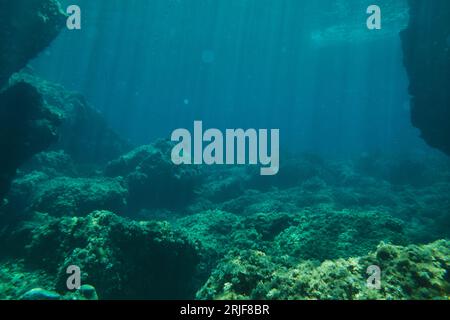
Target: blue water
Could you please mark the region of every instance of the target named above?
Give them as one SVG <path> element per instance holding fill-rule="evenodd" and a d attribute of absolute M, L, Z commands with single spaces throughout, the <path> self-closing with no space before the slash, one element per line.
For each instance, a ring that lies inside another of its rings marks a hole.
<path fill-rule="evenodd" d="M 207 127 L 228 128 L 279 128 L 281 133 L 281 152 L 304 151 L 343 155 L 380 151 L 408 152 L 426 149 L 417 132 L 410 124 L 408 82 L 402 62 L 402 53 L 398 32 L 409 22 L 405 0 L 378 1 L 383 9 L 383 30 L 369 31 L 366 27 L 366 9 L 371 1 L 291 0 L 169 0 L 134 0 L 130 1 L 110 0 L 88 1 L 62 1 L 63 5 L 78 4 L 82 9 L 82 30 L 74 31 L 65 30 L 49 49 L 32 63 L 42 77 L 62 84 L 70 89 L 82 92 L 91 104 L 105 115 L 108 121 L 120 134 L 136 144 L 149 143 L 156 138 L 168 137 L 175 128 L 191 128 L 194 120 L 202 120 Z"/>

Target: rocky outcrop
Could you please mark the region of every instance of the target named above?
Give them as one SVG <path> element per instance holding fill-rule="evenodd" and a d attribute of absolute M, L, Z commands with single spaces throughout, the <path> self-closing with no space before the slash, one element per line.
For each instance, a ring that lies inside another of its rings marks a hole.
<path fill-rule="evenodd" d="M 113 177 L 123 177 L 128 187 L 129 195 L 129 205 L 130 211 L 138 212 L 141 209 L 167 208 L 169 209 L 180 208 L 190 203 L 194 198 L 196 188 L 200 185 L 201 175 L 198 169 L 193 166 L 174 166 L 171 160 L 171 143 L 167 141 L 161 140 L 151 145 L 147 145 L 139 147 L 113 161 L 109 162 L 105 170 L 106 176 Z"/>
<path fill-rule="evenodd" d="M 0 160 L 0 201 L 2 200 L 18 167 L 33 155 L 43 150 L 56 140 L 56 128 L 59 122 L 59 117 L 46 103 L 35 87 L 23 81 L 18 81 L 6 85 L 11 75 L 26 66 L 27 62 L 48 46 L 57 35 L 64 24 L 64 16 L 56 0 L 18 0 L 12 1 L 0 0 L 0 89 L 4 88 L 0 93 L 0 147 L 2 151 L 2 156 Z"/>
<path fill-rule="evenodd" d="M 57 127 L 60 122 L 60 115 L 46 103 L 35 87 L 25 82 L 18 82 L 0 93 L 0 147 L 2 151 L 2 155 L 0 158 L 0 198 L 2 198 L 9 189 L 10 183 L 16 172 L 17 168 L 34 155 L 50 146 L 57 138 Z"/>
<path fill-rule="evenodd" d="M 441 240 L 428 245 L 402 247 L 381 243 L 374 252 L 364 256 L 345 259 L 327 260 L 320 264 L 310 261 L 304 261 L 292 267 L 286 267 L 276 262 L 262 251 L 248 250 L 231 254 L 221 262 L 206 283 L 197 294 L 197 299 L 211 299 L 306 300 L 375 300 L 379 299 L 398 300 L 448 299 L 450 285 L 447 273 L 449 266 L 449 241 Z M 381 270 L 381 286 L 378 291 L 366 285 L 369 277 L 367 271 L 369 266 L 378 266 Z"/>
<path fill-rule="evenodd" d="M 63 86 L 46 81 L 32 74 L 30 69 L 12 76 L 14 81 L 23 81 L 35 87 L 41 96 L 61 114 L 62 120 L 59 130 L 59 139 L 51 148 L 55 150 L 62 150 L 71 157 L 74 162 L 81 165 L 104 164 L 109 161 L 118 157 L 131 149 L 130 145 L 111 129 L 102 114 L 93 107 L 89 105 L 82 95 L 66 90 Z"/>
<path fill-rule="evenodd" d="M 411 108 L 411 116 L 413 125 L 420 129 L 422 137 L 431 146 L 437 148 L 450 156 L 450 89 L 450 42 L 450 1 L 444 0 L 423 1 L 419 0 L 409 0 L 410 10 L 410 22 L 408 28 L 401 33 L 404 56 L 404 63 L 410 80 Z"/>
<path fill-rule="evenodd" d="M 81 178 L 59 177 L 40 184 L 39 187 L 31 201 L 30 209 L 34 211 L 43 212 L 53 216 L 85 216 L 95 210 L 106 210 L 121 214 L 126 210 L 128 193 L 120 179 L 102 178 Z"/>
<path fill-rule="evenodd" d="M 61 10 L 58 1 L 54 0 L 0 0 L 0 19 L 1 23 L 0 34 L 0 87 L 4 86 L 11 75 L 26 66 L 27 62 L 48 46 L 57 35 L 63 26 L 65 21 L 65 16 Z"/>
<path fill-rule="evenodd" d="M 176 231 L 166 222 L 140 222 L 127 220 L 107 211 L 96 211 L 83 218 L 73 217 L 51 218 L 45 217 L 24 223 L 6 238 L 0 240 L 2 244 L 0 254 L 20 258 L 28 270 L 35 270 L 35 276 L 41 271 L 44 275 L 51 275 L 46 282 L 38 280 L 47 278 L 42 276 L 31 284 L 34 286 L 16 294 L 22 295 L 28 290 L 45 286 L 45 289 L 55 291 L 63 295 L 69 292 L 67 288 L 67 267 L 74 265 L 81 269 L 81 283 L 94 285 L 100 299 L 186 299 L 193 298 L 195 293 L 194 282 L 199 257 L 196 246 L 181 233 Z M 2 268 L 0 264 L 0 280 L 2 280 Z"/>

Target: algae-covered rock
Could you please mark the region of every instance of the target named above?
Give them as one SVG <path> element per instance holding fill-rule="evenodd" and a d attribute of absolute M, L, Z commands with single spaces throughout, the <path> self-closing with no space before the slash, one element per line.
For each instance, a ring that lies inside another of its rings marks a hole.
<path fill-rule="evenodd" d="M 299 218 L 297 224 L 285 229 L 276 236 L 272 250 L 278 254 L 287 256 L 297 259 L 316 259 L 322 261 L 326 259 L 330 259 L 343 258 L 365 254 L 376 248 L 380 241 L 383 241 L 396 244 L 403 244 L 407 243 L 407 237 L 404 230 L 404 223 L 400 220 L 385 214 L 377 212 L 338 211 L 311 212 Z"/>
<path fill-rule="evenodd" d="M 0 199 L 8 191 L 11 181 L 15 174 L 17 169 L 27 160 L 35 154 L 44 150 L 57 140 L 57 128 L 60 123 L 60 114 L 54 109 L 46 103 L 35 87 L 25 82 L 17 82 L 0 92 L 0 146 L 2 150 L 7 150 L 0 159 Z"/>
<path fill-rule="evenodd" d="M 3 201 L 4 194 L 9 190 L 9 185 L 16 172 L 17 168 L 33 155 L 44 150 L 56 141 L 57 133 L 56 128 L 59 124 L 59 117 L 44 100 L 34 85 L 21 81 L 16 81 L 8 84 L 8 80 L 12 74 L 25 67 L 28 61 L 49 45 L 63 27 L 65 16 L 62 12 L 56 0 L 17 0 L 13 1 L 0 1 L 0 18 L 1 24 L 0 35 L 0 147 L 3 151 L 0 163 L 0 201 Z"/>
<path fill-rule="evenodd" d="M 88 300 L 98 300 L 98 296 L 95 288 L 91 285 L 85 284 L 86 285 L 82 285 L 78 290 L 81 296 Z"/>
<path fill-rule="evenodd" d="M 73 177 L 79 175 L 77 171 L 76 165 L 70 155 L 63 150 L 51 150 L 39 153 L 34 156 L 24 165 L 20 169 L 25 173 L 32 171 L 38 171 L 42 172 L 46 174 L 50 177 L 66 176 Z"/>
<path fill-rule="evenodd" d="M 46 81 L 34 75 L 31 70 L 26 70 L 13 76 L 11 81 L 19 81 L 27 83 L 35 87 L 38 92 L 45 100 L 49 104 L 61 115 L 62 120 L 59 129 L 59 140 L 52 147 L 53 151 L 62 151 L 72 158 L 74 162 L 80 165 L 101 165 L 120 156 L 131 149 L 130 144 L 120 137 L 107 123 L 103 115 L 88 103 L 83 96 L 77 93 L 69 91 L 60 85 Z"/>
<path fill-rule="evenodd" d="M 408 240 L 403 222 L 388 215 L 374 212 L 305 210 L 295 213 L 259 213 L 242 216 L 218 210 L 203 212 L 176 220 L 174 225 L 188 235 L 189 239 L 199 244 L 199 251 L 202 258 L 199 270 L 201 277 L 207 277 L 217 263 L 227 255 L 240 254 L 249 250 L 263 252 L 275 263 L 280 263 L 287 266 L 292 266 L 303 260 L 317 260 L 321 262 L 328 259 L 344 258 L 363 255 L 376 249 L 377 245 L 382 241 L 398 244 L 406 244 Z"/>
<path fill-rule="evenodd" d="M 22 260 L 16 260 L 0 259 L 0 300 L 20 299 L 28 292 L 33 289 L 41 287 L 45 288 L 50 284 L 54 282 L 54 277 L 41 270 L 33 270 L 25 266 Z"/>
<path fill-rule="evenodd" d="M 119 214 L 126 211 L 128 193 L 121 179 L 105 178 L 79 178 L 59 177 L 41 183 L 31 202 L 31 209 L 37 211 L 47 213 L 53 216 L 84 216 L 96 210 L 107 210 Z"/>
<path fill-rule="evenodd" d="M 375 252 L 365 256 L 345 259 L 327 260 L 320 264 L 309 261 L 303 262 L 293 267 L 287 267 L 273 261 L 271 257 L 260 251 L 250 251 L 244 252 L 239 255 L 231 255 L 221 262 L 210 278 L 197 294 L 197 298 L 204 299 L 337 299 L 448 299 L 450 292 L 450 283 L 448 278 L 450 245 L 449 241 L 443 240 L 427 245 L 402 247 L 385 244 L 381 244 Z M 378 290 L 367 285 L 370 274 L 367 273 L 368 267 L 376 265 L 381 269 L 381 288 Z"/>
<path fill-rule="evenodd" d="M 58 293 L 50 291 L 40 288 L 36 288 L 27 292 L 23 295 L 21 299 L 24 300 L 59 300 L 62 298 L 61 297 Z"/>
<path fill-rule="evenodd" d="M 189 298 L 194 295 L 193 281 L 198 261 L 197 249 L 186 237 L 172 229 L 169 224 L 161 222 L 137 222 L 127 220 L 107 211 L 97 211 L 84 218 L 68 217 L 52 219 L 47 223 L 30 228 L 31 239 L 27 246 L 26 261 L 36 268 L 41 268 L 58 275 L 55 284 L 55 291 L 66 292 L 67 266 L 76 265 L 81 269 L 82 284 L 88 283 L 93 285 L 102 299 L 138 298 L 136 299 Z"/>
<path fill-rule="evenodd" d="M 175 166 L 171 160 L 171 144 L 166 141 L 159 141 L 152 145 L 142 146 L 119 158 L 108 163 L 105 170 L 105 174 L 112 177 L 123 176 L 127 183 L 129 194 L 129 202 L 130 208 L 136 212 L 141 209 L 164 208 L 179 208 L 185 206 L 194 199 L 196 187 L 199 185 L 200 179 L 199 171 L 193 166 Z"/>

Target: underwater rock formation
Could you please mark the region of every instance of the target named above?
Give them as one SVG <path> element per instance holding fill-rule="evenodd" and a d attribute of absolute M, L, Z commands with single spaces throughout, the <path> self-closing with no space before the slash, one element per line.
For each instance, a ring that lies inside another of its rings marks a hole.
<path fill-rule="evenodd" d="M 98 300 L 98 296 L 96 291 L 94 287 L 90 285 L 82 285 L 77 291 L 68 293 L 63 296 L 56 292 L 47 290 L 40 288 L 34 288 L 28 291 L 20 297 L 20 300 L 37 300 L 41 301 L 46 300 Z"/>
<path fill-rule="evenodd" d="M 31 159 L 21 166 L 20 170 L 24 175 L 37 171 L 41 172 L 52 178 L 56 177 L 65 176 L 74 177 L 82 175 L 78 172 L 78 168 L 71 157 L 63 150 L 51 150 L 49 151 L 41 152 L 37 154 Z"/>
<path fill-rule="evenodd" d="M 401 33 L 404 57 L 404 63 L 410 80 L 411 110 L 412 125 L 420 129 L 422 137 L 431 146 L 437 148 L 450 156 L 450 89 L 450 33 L 450 2 L 446 0 L 423 1 L 419 0 L 409 0 L 410 10 L 410 22 L 408 28 Z"/>
<path fill-rule="evenodd" d="M 43 283 L 33 282 L 33 287 L 26 290 L 43 286 L 47 290 L 55 291 L 63 295 L 68 292 L 66 285 L 67 276 L 66 268 L 71 265 L 77 265 L 82 271 L 82 284 L 88 283 L 93 285 L 101 299 L 182 299 L 193 298 L 196 290 L 193 286 L 198 259 L 197 248 L 184 235 L 173 230 L 167 222 L 137 222 L 128 220 L 106 211 L 97 211 L 83 218 L 71 217 L 37 219 L 33 222 L 26 223 L 2 241 L 15 244 L 13 249 L 11 244 L 6 255 L 12 258 L 21 258 L 27 269 L 54 276 Z M 5 256 L 5 244 L 2 242 L 2 252 Z M 23 295 L 26 291 L 16 293 Z"/>
<path fill-rule="evenodd" d="M 61 10 L 58 2 L 54 0 L 17 0 L 13 1 L 0 1 L 0 20 L 2 24 L 0 31 L 0 91 L 0 146 L 3 151 L 0 163 L 0 202 L 9 188 L 10 182 L 18 167 L 34 154 L 43 150 L 55 141 L 56 135 L 57 117 L 33 86 L 23 81 L 17 81 L 6 86 L 11 75 L 26 66 L 27 62 L 48 46 L 58 34 L 65 22 L 65 16 Z"/>
<path fill-rule="evenodd" d="M 174 166 L 171 160 L 171 151 L 172 145 L 167 141 L 162 140 L 150 145 L 141 146 L 115 160 L 109 162 L 105 169 L 105 175 L 112 177 L 124 177 L 128 187 L 129 195 L 129 206 L 131 211 L 137 212 L 141 209 L 168 208 L 180 208 L 192 201 L 195 195 L 195 190 L 200 182 L 200 171 L 193 166 Z"/>
<path fill-rule="evenodd" d="M 248 249 L 263 251 L 275 261 L 281 261 L 285 264 L 295 265 L 299 260 L 314 260 L 323 261 L 327 259 L 345 258 L 363 255 L 376 249 L 377 245 L 382 241 L 400 245 L 408 244 L 404 223 L 400 220 L 385 214 L 372 212 L 324 211 L 306 209 L 295 213 L 258 213 L 245 216 L 241 216 L 218 210 L 204 212 L 182 218 L 173 223 L 194 242 L 199 244 L 199 251 L 202 258 L 200 267 L 202 275 L 209 274 L 218 261 L 231 252 L 240 252 Z"/>
<path fill-rule="evenodd" d="M 59 33 L 65 22 L 65 16 L 61 10 L 58 1 L 54 0 L 0 0 L 0 19 L 1 23 L 0 34 L 0 88 L 4 86 L 11 75 L 26 66 L 27 62 L 48 46 Z"/>
<path fill-rule="evenodd" d="M 450 234 L 449 218 L 450 164 L 446 156 L 426 157 L 427 169 L 419 173 L 428 183 L 411 183 L 410 179 L 391 179 L 390 168 L 397 166 L 397 161 L 374 156 L 375 166 L 365 166 L 370 159 L 342 160 L 293 161 L 288 167 L 301 169 L 295 178 L 279 180 L 271 189 L 264 185 L 259 190 L 250 190 L 248 184 L 255 185 L 246 167 L 226 169 L 191 171 L 191 166 L 170 167 L 170 143 L 162 141 L 149 146 L 143 146 L 109 163 L 104 172 L 97 172 L 86 178 L 73 170 L 71 158 L 63 151 L 48 151 L 34 156 L 30 166 L 21 167 L 7 197 L 11 210 L 7 217 L 21 217 L 3 224 L 0 230 L 0 297 L 19 298 L 31 289 L 40 288 L 58 293 L 61 299 L 70 298 L 64 285 L 67 278 L 65 267 L 71 264 L 80 266 L 85 277 L 82 282 L 92 284 L 97 290 L 99 298 L 192 298 L 201 287 L 197 298 L 257 298 L 272 299 L 291 298 L 322 299 L 341 298 L 345 299 L 446 297 L 449 291 L 441 274 L 447 262 L 441 258 L 449 252 L 440 253 L 448 243 L 408 248 L 393 246 L 415 243 L 426 243 L 448 238 Z M 379 264 L 386 272 L 386 287 L 379 293 L 363 289 L 367 264 Z M 135 179 L 157 194 L 162 187 L 167 198 L 163 202 L 140 193 L 132 207 L 129 203 L 130 193 L 140 189 L 131 189 L 127 183 Z M 195 182 L 193 189 L 211 191 L 193 195 L 192 202 L 179 201 L 175 192 L 187 182 Z M 117 215 L 135 215 L 137 203 L 146 207 L 180 205 L 175 210 L 157 209 L 143 210 L 138 216 L 142 221 L 131 221 Z M 116 212 L 95 211 L 104 207 Z M 174 205 L 168 202 L 173 196 Z"/>
<path fill-rule="evenodd" d="M 52 216 L 84 216 L 96 210 L 107 210 L 119 214 L 126 210 L 128 193 L 121 179 L 101 178 L 81 178 L 59 177 L 39 184 L 39 188 L 36 190 L 31 202 L 31 210 L 39 212 L 47 213 Z"/>
<path fill-rule="evenodd" d="M 10 183 L 15 174 L 18 167 L 35 154 L 44 150 L 57 140 L 57 128 L 60 123 L 60 116 L 58 112 L 46 103 L 35 87 L 25 82 L 18 81 L 8 87 L 0 93 L 0 147 L 3 151 L 0 160 L 0 196 L 1 200 L 9 188 Z"/>
<path fill-rule="evenodd" d="M 96 110 L 88 104 L 82 95 L 68 91 L 62 86 L 43 80 L 27 71 L 19 73 L 13 76 L 13 80 L 18 81 L 23 81 L 34 86 L 47 102 L 60 112 L 62 118 L 62 122 L 58 131 L 60 136 L 59 140 L 51 148 L 55 150 L 62 150 L 70 156 L 76 164 L 100 165 L 105 163 L 118 157 L 131 149 L 130 145 L 111 129 L 102 115 Z"/>
<path fill-rule="evenodd" d="M 364 299 L 447 299 L 450 291 L 450 283 L 447 273 L 450 266 L 450 241 L 442 240 L 428 245 L 401 247 L 381 243 L 376 251 L 365 256 L 334 260 L 329 260 L 319 264 L 309 261 L 302 262 L 293 267 L 288 267 L 276 262 L 262 251 L 252 250 L 243 251 L 229 255 L 225 260 L 221 262 L 210 278 L 197 294 L 198 299 L 309 299 L 343 299 L 347 300 Z M 382 269 L 381 290 L 370 289 L 367 285 L 367 268 L 372 265 L 377 265 Z"/>

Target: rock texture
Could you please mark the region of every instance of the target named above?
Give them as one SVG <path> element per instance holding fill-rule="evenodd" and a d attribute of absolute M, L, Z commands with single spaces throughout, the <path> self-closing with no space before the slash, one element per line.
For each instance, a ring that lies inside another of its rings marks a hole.
<path fill-rule="evenodd" d="M 24 224 L 8 237 L 7 241 L 23 248 L 11 250 L 11 256 L 23 256 L 25 265 L 54 276 L 52 280 L 42 284 L 48 290 L 56 291 L 63 294 L 67 293 L 66 281 L 67 277 L 66 268 L 72 265 L 79 266 L 82 272 L 82 284 L 90 283 L 94 286 L 100 298 L 105 299 L 181 299 L 193 298 L 195 291 L 193 281 L 198 261 L 197 248 L 186 236 L 174 230 L 167 222 L 140 222 L 127 220 L 107 211 L 96 211 L 83 218 L 72 217 L 54 218 L 45 217 Z"/>
<path fill-rule="evenodd" d="M 0 0 L 0 19 L 1 23 L 0 34 L 0 87 L 4 86 L 11 75 L 26 66 L 27 62 L 48 46 L 57 35 L 63 26 L 65 21 L 65 17 L 60 8 L 58 1 L 54 0 Z"/>
<path fill-rule="evenodd" d="M 437 148 L 450 156 L 450 127 L 449 123 L 450 115 L 450 7 L 449 0 L 435 0 L 431 1 L 409 0 L 410 10 L 410 22 L 408 28 L 402 32 L 401 36 L 403 44 L 404 61 L 410 81 L 411 107 L 411 116 L 413 125 L 420 129 L 422 137 L 431 146 Z"/>
<path fill-rule="evenodd" d="M 179 208 L 185 206 L 193 200 L 195 195 L 194 191 L 200 183 L 201 178 L 198 169 L 192 166 L 174 166 L 170 158 L 170 154 L 172 143 L 162 140 L 151 145 L 147 145 L 139 147 L 124 155 L 108 163 L 105 169 L 106 176 L 115 177 L 123 177 L 127 183 L 129 194 L 129 202 L 130 210 L 137 212 L 142 209 L 167 208 Z"/>
<path fill-rule="evenodd" d="M 292 267 L 286 267 L 273 261 L 271 257 L 260 251 L 253 250 L 243 251 L 238 254 L 232 254 L 222 261 L 206 283 L 197 294 L 197 299 L 255 299 L 292 300 L 315 299 L 326 300 L 331 299 L 352 300 L 357 299 L 361 300 L 384 299 L 392 300 L 417 299 L 448 299 L 449 281 L 447 274 L 449 266 L 449 241 L 441 240 L 428 245 L 402 247 L 381 243 L 376 251 L 365 256 L 345 259 L 329 260 L 319 264 L 310 261 L 302 262 Z M 381 286 L 380 290 L 374 290 L 367 286 L 367 268 L 373 265 L 379 266 L 382 271 Z"/>
<path fill-rule="evenodd" d="M 47 46 L 58 34 L 64 23 L 64 15 L 60 9 L 58 1 L 52 0 L 18 0 L 12 1 L 0 0 L 0 90 L 0 147 L 3 153 L 0 162 L 0 200 L 2 200 L 17 169 L 21 165 L 34 154 L 47 148 L 56 138 L 56 127 L 58 123 L 58 117 L 45 102 L 37 90 L 31 85 L 22 81 L 17 81 L 8 85 L 8 80 L 12 74 L 25 67 L 28 61 L 34 57 Z"/>
<path fill-rule="evenodd" d="M 23 82 L 18 82 L 0 93 L 0 147 L 2 151 L 2 155 L 0 158 L 0 198 L 2 198 L 9 189 L 10 183 L 16 172 L 17 168 L 34 155 L 50 146 L 57 138 L 57 127 L 60 121 L 59 115 L 56 111 L 46 104 L 37 90 L 30 84 Z"/>
<path fill-rule="evenodd" d="M 38 90 L 39 94 L 61 114 L 62 120 L 59 130 L 60 136 L 58 140 L 51 148 L 55 150 L 62 150 L 71 157 L 74 162 L 81 165 L 102 164 L 118 157 L 131 149 L 130 145 L 111 129 L 101 113 L 99 112 L 86 101 L 83 96 L 77 93 L 66 90 L 63 86 L 46 81 L 34 75 L 29 69 L 13 76 L 14 81 L 23 81 L 33 86 Z"/>

